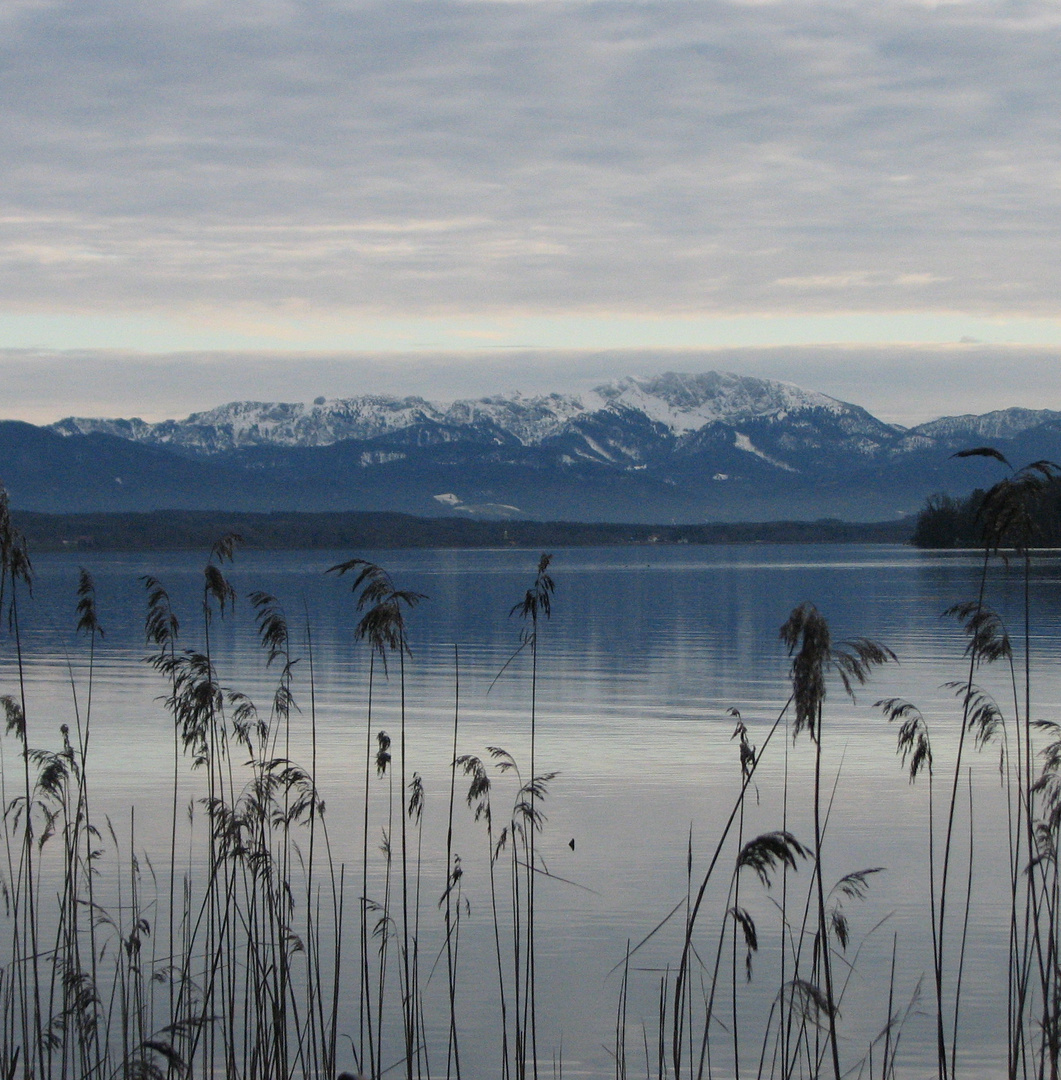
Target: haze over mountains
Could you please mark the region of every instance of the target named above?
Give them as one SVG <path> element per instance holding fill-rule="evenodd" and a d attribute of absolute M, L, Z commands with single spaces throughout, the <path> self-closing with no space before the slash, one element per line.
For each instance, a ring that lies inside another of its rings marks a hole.
<path fill-rule="evenodd" d="M 440 404 L 417 398 L 370 396 L 299 403 L 235 402 L 179 420 L 68 418 L 48 427 L 0 421 L 0 474 L 16 508 L 49 512 L 168 509 L 271 510 L 398 510 L 421 515 L 454 514 L 596 521 L 679 522 L 837 517 L 853 520 L 882 520 L 916 512 L 928 494 L 942 489 L 958 495 L 1001 476 L 997 462 L 952 459 L 953 451 L 990 441 L 1016 463 L 1043 457 L 1061 458 L 1061 411 L 1008 409 L 979 416 L 946 417 L 909 429 L 883 422 L 858 406 L 788 384 L 718 372 L 621 379 L 580 395 L 506 395 Z"/>

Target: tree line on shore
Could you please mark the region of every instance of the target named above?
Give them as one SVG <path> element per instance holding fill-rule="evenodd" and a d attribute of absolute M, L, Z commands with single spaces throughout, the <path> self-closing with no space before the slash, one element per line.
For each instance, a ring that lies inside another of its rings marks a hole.
<path fill-rule="evenodd" d="M 163 510 L 144 513 L 20 514 L 19 522 L 33 550 L 204 550 L 219 533 L 239 533 L 250 549 L 363 549 L 511 547 L 541 548 L 612 545 L 822 542 L 907 542 L 913 526 L 911 518 L 879 523 L 846 522 L 835 520 L 644 525 L 624 523 L 473 519 L 452 516 L 422 517 L 392 512 L 288 512 L 258 513 Z"/>
<path fill-rule="evenodd" d="M 988 492 L 982 489 L 977 489 L 963 499 L 940 493 L 931 495 L 917 516 L 911 542 L 917 547 L 933 549 L 979 547 L 984 541 L 984 507 Z M 1061 481 L 1054 479 L 1044 485 L 1043 489 L 1027 500 L 1028 525 L 1035 545 L 1041 547 L 1061 547 Z"/>

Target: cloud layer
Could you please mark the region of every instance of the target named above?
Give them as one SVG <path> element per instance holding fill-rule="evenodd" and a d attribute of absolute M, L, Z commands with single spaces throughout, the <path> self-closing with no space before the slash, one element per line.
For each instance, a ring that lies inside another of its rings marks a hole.
<path fill-rule="evenodd" d="M 719 3 L 715 2 L 488 3 L 201 0 L 154 4 L 129 0 L 8 0 L 0 5 L 0 140 L 0 289 L 8 311 L 156 312 L 248 324 L 270 312 L 301 318 L 352 311 L 383 316 L 513 312 L 742 313 L 938 311 L 1060 316 L 1061 186 L 1061 8 L 1046 2 Z"/>

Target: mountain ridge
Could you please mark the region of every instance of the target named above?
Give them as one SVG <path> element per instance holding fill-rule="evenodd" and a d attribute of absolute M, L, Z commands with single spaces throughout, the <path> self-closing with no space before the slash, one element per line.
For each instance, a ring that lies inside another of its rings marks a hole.
<path fill-rule="evenodd" d="M 884 520 L 914 514 L 931 492 L 963 493 L 998 480 L 999 463 L 952 459 L 954 451 L 993 441 L 1013 462 L 1061 457 L 1061 411 L 1016 409 L 942 418 L 909 429 L 880 420 L 860 406 L 791 384 L 722 372 L 668 373 L 651 377 L 619 379 L 582 394 L 506 394 L 439 404 L 422 397 L 373 395 L 299 403 L 237 401 L 175 420 L 67 418 L 45 428 L 0 421 L 0 473 L 15 506 L 45 512 L 205 509 L 252 511 L 396 511 L 410 514 L 664 523 L 834 518 L 856 521 Z"/>
<path fill-rule="evenodd" d="M 881 425 L 860 407 L 787 383 L 711 371 L 700 375 L 669 373 L 648 379 L 630 377 L 608 383 L 584 394 L 503 394 L 439 404 L 418 396 L 365 395 L 347 398 L 317 399 L 312 403 L 235 401 L 183 418 L 150 423 L 137 418 L 121 419 L 66 417 L 49 427 L 62 435 L 105 433 L 136 441 L 180 446 L 208 454 L 253 445 L 322 446 L 350 438 L 371 439 L 426 422 L 456 426 L 489 423 L 529 446 L 562 432 L 575 419 L 609 411 L 639 413 L 681 437 L 714 422 L 732 423 L 765 416 L 785 417 L 812 407 L 849 416 L 853 427 Z"/>

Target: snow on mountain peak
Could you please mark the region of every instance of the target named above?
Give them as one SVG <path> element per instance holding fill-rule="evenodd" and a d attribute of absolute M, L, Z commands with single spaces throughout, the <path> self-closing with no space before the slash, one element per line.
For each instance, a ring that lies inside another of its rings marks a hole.
<path fill-rule="evenodd" d="M 695 431 L 712 422 L 733 422 L 760 417 L 783 417 L 789 413 L 808 408 L 825 409 L 834 413 L 846 412 L 850 407 L 833 398 L 786 383 L 749 377 L 726 372 L 709 372 L 697 375 L 670 373 L 647 379 L 629 377 L 598 387 L 594 393 L 608 403 L 642 412 L 651 419 L 668 427 L 677 435 Z"/>
<path fill-rule="evenodd" d="M 1035 410 L 1024 408 L 1009 408 L 980 415 L 966 414 L 944 417 L 922 424 L 911 430 L 914 434 L 935 439 L 960 438 L 992 439 L 1010 438 L 1022 432 L 1045 423 L 1056 423 L 1061 420 L 1061 412 L 1050 410 Z"/>
<path fill-rule="evenodd" d="M 638 412 L 679 437 L 714 422 L 736 423 L 761 416 L 783 419 L 787 414 L 811 407 L 839 414 L 851 412 L 854 408 L 825 395 L 804 390 L 789 384 L 719 372 L 700 374 L 669 373 L 649 378 L 623 378 L 582 394 L 508 394 L 440 404 L 415 396 L 400 398 L 378 395 L 333 399 L 319 397 L 310 404 L 274 402 L 238 401 L 195 413 L 184 419 L 151 424 L 141 421 L 68 418 L 52 426 L 60 434 L 107 433 L 134 440 L 179 446 L 204 454 L 253 446 L 322 446 L 348 439 L 368 440 L 426 422 L 457 427 L 488 423 L 527 445 L 536 445 L 563 432 L 581 418 L 603 412 Z"/>

